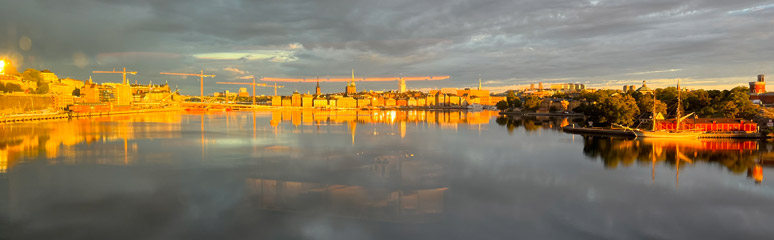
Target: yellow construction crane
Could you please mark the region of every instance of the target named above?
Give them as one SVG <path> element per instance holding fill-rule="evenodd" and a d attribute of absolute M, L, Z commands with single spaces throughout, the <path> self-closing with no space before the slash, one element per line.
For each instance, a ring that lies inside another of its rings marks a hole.
<path fill-rule="evenodd" d="M 160 74 L 166 75 L 170 75 L 189 76 L 196 76 L 200 77 L 200 97 L 203 98 L 203 78 L 206 77 L 215 77 L 215 75 L 205 75 L 203 72 L 203 70 L 201 70 L 200 74 L 181 73 L 177 73 L 161 72 Z"/>
<path fill-rule="evenodd" d="M 122 84 L 126 85 L 127 83 L 126 74 L 130 74 L 135 75 L 138 73 L 135 71 L 131 71 L 127 72 L 126 68 L 124 66 L 123 71 L 116 71 L 115 69 L 111 71 L 93 71 L 93 73 L 118 73 L 122 74 L 123 78 Z"/>
<path fill-rule="evenodd" d="M 276 81 L 274 84 L 274 96 L 277 96 L 277 88 L 282 88 L 285 86 L 277 85 Z"/>

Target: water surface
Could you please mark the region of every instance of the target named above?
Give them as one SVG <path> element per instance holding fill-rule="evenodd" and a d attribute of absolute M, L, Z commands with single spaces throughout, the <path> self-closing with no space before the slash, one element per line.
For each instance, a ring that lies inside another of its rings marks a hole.
<path fill-rule="evenodd" d="M 556 130 L 572 122 L 566 119 L 526 119 L 500 118 L 490 112 L 378 111 L 269 111 L 202 114 L 169 113 L 50 122 L 0 125 L 0 239 L 396 239 L 510 239 L 514 238 L 631 239 L 735 239 L 768 238 L 774 234 L 774 190 L 763 174 L 772 172 L 773 143 L 754 141 L 652 141 L 572 135 Z"/>

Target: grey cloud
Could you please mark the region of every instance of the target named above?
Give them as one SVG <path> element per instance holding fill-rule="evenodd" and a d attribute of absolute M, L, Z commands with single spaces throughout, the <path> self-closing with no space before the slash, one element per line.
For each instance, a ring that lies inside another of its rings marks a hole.
<path fill-rule="evenodd" d="M 24 67 L 43 67 L 72 76 L 87 77 L 90 68 L 129 66 L 150 74 L 141 77 L 160 81 L 166 78 L 151 73 L 161 70 L 237 67 L 266 76 L 295 77 L 322 75 L 347 75 L 348 69 L 355 68 L 357 73 L 377 75 L 453 75 L 448 86 L 467 86 L 481 74 L 490 80 L 501 80 L 504 85 L 522 84 L 548 78 L 573 78 L 580 82 L 603 82 L 625 73 L 679 68 L 685 71 L 659 74 L 659 77 L 690 77 L 697 78 L 750 76 L 774 70 L 771 62 L 774 22 L 768 18 L 774 11 L 771 7 L 742 13 L 738 10 L 768 5 L 774 1 L 668 0 L 644 1 L 625 0 L 615 1 L 526 0 L 522 1 L 495 0 L 421 1 L 203 1 L 150 1 L 85 0 L 69 1 L 36 0 L 26 1 L 1 0 L 4 6 L 0 13 L 0 32 L 14 33 L 0 38 L 0 52 L 17 52 L 25 56 Z M 284 49 L 292 43 L 299 43 L 304 47 L 294 50 L 295 61 L 277 62 L 247 59 L 214 61 L 185 57 L 177 60 L 159 59 L 119 59 L 104 66 L 95 60 L 96 54 L 118 52 L 170 52 L 188 56 L 195 54 L 260 49 Z M 90 58 L 91 65 L 82 69 L 73 64 L 72 55 L 79 52 Z M 23 36 L 31 37 L 34 46 L 28 51 L 19 50 L 18 39 Z M 394 87 L 392 83 L 368 83 L 376 88 Z M 416 87 L 429 87 L 439 84 L 416 82 Z"/>

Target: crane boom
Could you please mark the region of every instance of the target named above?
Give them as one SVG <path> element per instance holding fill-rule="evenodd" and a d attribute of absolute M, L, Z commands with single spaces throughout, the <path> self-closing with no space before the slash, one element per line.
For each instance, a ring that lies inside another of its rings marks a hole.
<path fill-rule="evenodd" d="M 116 71 L 115 69 L 111 71 L 93 71 L 93 73 L 118 73 L 122 74 L 123 78 L 122 84 L 127 85 L 126 74 L 130 74 L 135 75 L 138 73 L 135 71 L 126 71 L 126 69 L 124 66 L 123 71 Z"/>
<path fill-rule="evenodd" d="M 310 82 L 308 83 L 316 82 L 316 80 L 309 79 L 303 78 L 283 78 L 265 77 L 260 79 L 263 81 L 280 82 Z M 403 77 L 403 81 L 430 81 L 445 80 L 450 78 L 450 76 L 415 76 L 413 77 Z M 375 77 L 371 78 L 363 78 L 359 81 L 375 82 L 384 81 L 400 81 L 401 77 Z M 354 80 L 351 78 L 328 78 L 321 81 L 326 82 L 349 82 Z"/>
<path fill-rule="evenodd" d="M 255 105 L 255 88 L 256 86 L 267 87 L 272 87 L 267 85 L 266 83 L 255 83 L 256 80 L 253 76 L 253 81 L 252 83 L 244 82 L 215 82 L 218 84 L 225 84 L 244 85 L 251 85 L 253 93 L 252 92 L 253 105 Z M 275 92 L 275 97 L 277 93 L 277 87 L 281 88 L 285 86 L 277 86 L 275 82 L 274 88 Z"/>
<path fill-rule="evenodd" d="M 162 72 L 159 74 L 165 75 L 169 75 L 188 76 L 196 76 L 200 77 L 200 97 L 203 98 L 203 78 L 206 77 L 215 77 L 215 75 L 207 75 L 203 73 L 203 70 L 201 70 L 199 74 L 183 73 L 178 73 Z"/>

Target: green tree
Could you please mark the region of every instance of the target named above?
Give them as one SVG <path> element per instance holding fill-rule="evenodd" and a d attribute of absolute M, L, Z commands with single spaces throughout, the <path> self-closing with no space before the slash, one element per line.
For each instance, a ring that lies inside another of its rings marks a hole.
<path fill-rule="evenodd" d="M 587 105 L 583 104 L 573 110 L 576 111 L 581 111 L 592 121 L 596 123 L 619 124 L 629 126 L 633 124 L 640 111 L 636 100 L 630 95 L 624 95 L 611 91 L 602 90 L 588 97 L 598 100 Z"/>
<path fill-rule="evenodd" d="M 538 109 L 539 108 L 542 101 L 541 99 L 535 96 L 530 96 L 524 101 L 523 105 L 524 109 L 530 111 L 534 111 Z"/>
<path fill-rule="evenodd" d="M 19 92 L 23 91 L 21 85 L 13 83 L 7 83 L 5 87 L 6 88 L 6 92 Z"/>
<path fill-rule="evenodd" d="M 508 93 L 506 99 L 507 103 L 510 108 L 517 108 L 521 107 L 522 103 L 520 99 L 520 98 L 515 95 L 514 91 L 508 91 Z"/>
<path fill-rule="evenodd" d="M 42 78 L 40 71 L 30 68 L 31 69 L 26 69 L 22 74 L 22 79 L 25 81 L 34 82 L 38 84 L 39 84 L 43 81 Z"/>
<path fill-rule="evenodd" d="M 750 99 L 748 92 L 750 90 L 746 87 L 734 87 L 730 92 L 729 101 L 732 101 L 737 107 L 738 111 L 735 115 L 735 117 L 750 119 L 755 117 L 758 113 L 759 107 L 753 103 Z"/>
<path fill-rule="evenodd" d="M 508 110 L 509 104 L 504 100 L 502 100 L 496 103 L 497 110 L 498 109 L 502 111 L 506 110 L 507 108 Z"/>
<path fill-rule="evenodd" d="M 41 84 L 43 85 L 39 85 L 35 92 L 38 94 L 45 94 L 49 92 L 49 85 L 47 84 Z"/>
<path fill-rule="evenodd" d="M 653 110 L 653 104 L 654 100 L 652 99 L 652 95 L 646 95 L 641 98 L 637 103 L 638 108 L 640 111 L 640 113 L 652 112 Z M 660 113 L 665 116 L 667 115 L 667 105 L 659 100 L 655 100 L 656 104 L 656 113 Z"/>
<path fill-rule="evenodd" d="M 725 101 L 718 106 L 719 108 L 719 114 L 720 114 L 724 117 L 731 118 L 735 117 L 739 111 L 736 104 L 734 102 L 730 101 Z"/>

